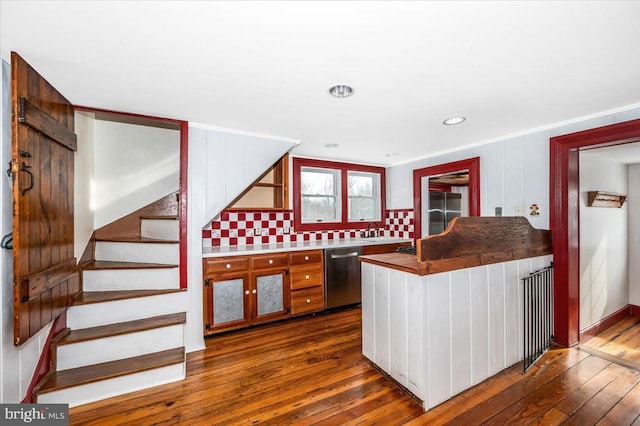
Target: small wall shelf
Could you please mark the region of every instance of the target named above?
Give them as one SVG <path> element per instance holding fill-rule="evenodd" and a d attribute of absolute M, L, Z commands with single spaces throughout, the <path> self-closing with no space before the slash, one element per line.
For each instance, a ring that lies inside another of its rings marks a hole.
<path fill-rule="evenodd" d="M 588 191 L 588 207 L 604 207 L 621 208 L 627 198 L 627 194 L 619 194 L 601 191 Z"/>

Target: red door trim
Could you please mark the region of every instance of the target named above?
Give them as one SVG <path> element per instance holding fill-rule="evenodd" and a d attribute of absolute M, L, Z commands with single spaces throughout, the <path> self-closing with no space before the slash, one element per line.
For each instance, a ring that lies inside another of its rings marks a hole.
<path fill-rule="evenodd" d="M 188 159 L 188 121 L 139 114 L 129 113 L 83 106 L 74 106 L 76 111 L 97 112 L 111 114 L 143 119 L 153 121 L 169 123 L 173 123 L 179 126 L 180 132 L 180 164 L 179 187 L 180 204 L 179 219 L 179 230 L 180 234 L 179 239 L 180 261 L 179 272 L 181 289 L 187 289 L 187 253 L 188 249 L 187 244 L 187 217 Z"/>
<path fill-rule="evenodd" d="M 413 191 L 414 213 L 414 235 L 416 240 L 420 239 L 421 233 L 421 179 L 426 176 L 437 175 L 456 172 L 462 170 L 469 169 L 469 212 L 470 216 L 480 216 L 480 157 L 475 157 L 467 159 L 414 170 L 413 173 Z"/>
<path fill-rule="evenodd" d="M 579 247 L 579 179 L 578 152 L 580 148 L 590 147 L 592 148 L 630 143 L 640 141 L 640 119 L 550 138 L 550 227 L 553 233 L 554 279 L 554 298 L 555 342 L 568 347 L 579 342 L 579 315 L 580 305 L 579 288 L 580 282 Z"/>

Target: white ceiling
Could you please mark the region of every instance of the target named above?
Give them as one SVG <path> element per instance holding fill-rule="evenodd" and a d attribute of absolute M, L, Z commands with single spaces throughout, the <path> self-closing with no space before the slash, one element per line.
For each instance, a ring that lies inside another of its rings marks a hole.
<path fill-rule="evenodd" d="M 10 51 L 17 51 L 76 105 L 176 118 L 209 125 L 303 140 L 293 154 L 384 165 L 395 164 L 547 125 L 615 109 L 623 109 L 640 103 L 640 1 L 532 2 L 294 2 L 46 1 L 1 1 L 0 45 L 2 58 L 8 60 Z M 340 82 L 354 86 L 355 95 L 345 99 L 329 98 L 327 88 Z M 466 123 L 448 127 L 441 124 L 446 117 L 466 115 Z M 335 150 L 323 148 L 328 143 L 340 144 Z M 392 151 L 401 154 L 392 158 L 384 155 Z"/>

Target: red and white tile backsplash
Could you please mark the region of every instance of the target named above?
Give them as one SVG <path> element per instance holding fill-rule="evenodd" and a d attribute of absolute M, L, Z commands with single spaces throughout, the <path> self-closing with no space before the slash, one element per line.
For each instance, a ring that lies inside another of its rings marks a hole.
<path fill-rule="evenodd" d="M 345 230 L 309 232 L 295 232 L 293 228 L 293 210 L 276 211 L 246 210 L 225 210 L 203 229 L 203 247 L 246 245 L 327 240 L 340 239 L 359 238 L 361 230 Z M 385 226 L 381 231 L 381 235 L 405 238 L 413 238 L 413 209 L 403 209 L 401 210 L 390 210 L 386 211 Z"/>

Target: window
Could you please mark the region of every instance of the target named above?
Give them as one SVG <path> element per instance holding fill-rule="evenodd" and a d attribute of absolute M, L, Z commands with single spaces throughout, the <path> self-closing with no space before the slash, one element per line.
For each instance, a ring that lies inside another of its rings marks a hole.
<path fill-rule="evenodd" d="M 299 158 L 293 158 L 293 182 L 294 226 L 297 231 L 337 230 L 342 229 L 363 229 L 372 221 L 380 222 L 383 216 L 384 206 L 384 168 L 345 163 Z"/>
<path fill-rule="evenodd" d="M 300 189 L 301 195 L 301 223 L 329 222 L 341 222 L 340 208 L 341 204 L 339 195 L 340 181 L 340 175 L 338 170 L 322 169 L 307 167 L 301 169 Z"/>
<path fill-rule="evenodd" d="M 380 200 L 380 174 L 374 173 L 348 171 L 348 217 L 349 221 L 380 221 L 380 210 L 379 206 Z"/>

